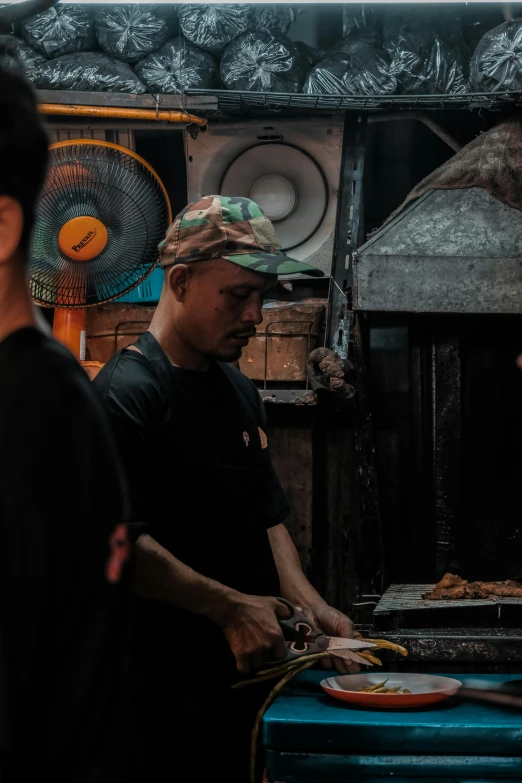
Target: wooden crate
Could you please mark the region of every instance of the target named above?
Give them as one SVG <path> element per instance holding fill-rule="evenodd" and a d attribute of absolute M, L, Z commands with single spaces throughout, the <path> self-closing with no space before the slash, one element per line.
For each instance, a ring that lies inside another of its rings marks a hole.
<path fill-rule="evenodd" d="M 258 326 L 256 335 L 244 350 L 239 363 L 240 369 L 250 378 L 261 381 L 265 380 L 265 357 L 267 361 L 266 380 L 278 382 L 305 382 L 307 377 L 308 353 L 320 344 L 327 301 L 322 299 L 309 299 L 298 303 L 285 303 L 263 308 L 263 322 Z M 115 352 L 133 343 L 141 333 L 147 330 L 156 307 L 130 304 L 108 304 L 87 310 L 86 360 L 93 362 L 107 363 Z"/>
<path fill-rule="evenodd" d="M 87 310 L 86 358 L 92 362 L 106 363 L 113 356 L 115 352 L 135 342 L 139 335 L 147 330 L 155 310 L 155 306 L 148 306 L 128 304 L 108 304 Z"/>
<path fill-rule="evenodd" d="M 279 304 L 263 307 L 263 322 L 258 326 L 256 335 L 244 349 L 239 362 L 241 371 L 253 380 L 277 382 L 304 382 L 307 378 L 307 367 L 309 352 L 320 344 L 327 301 L 323 299 L 310 299 L 300 302 Z"/>

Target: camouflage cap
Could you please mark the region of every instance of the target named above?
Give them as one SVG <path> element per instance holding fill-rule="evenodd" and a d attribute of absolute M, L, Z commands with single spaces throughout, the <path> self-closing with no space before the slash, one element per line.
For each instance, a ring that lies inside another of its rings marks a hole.
<path fill-rule="evenodd" d="M 324 274 L 318 269 L 307 264 L 288 258 L 282 251 L 272 224 L 255 202 L 246 198 L 214 195 L 202 197 L 199 201 L 191 203 L 178 215 L 168 231 L 165 239 L 159 246 L 161 268 L 165 268 L 174 264 L 222 258 L 259 273 L 285 276 L 299 273 L 320 277 Z"/>

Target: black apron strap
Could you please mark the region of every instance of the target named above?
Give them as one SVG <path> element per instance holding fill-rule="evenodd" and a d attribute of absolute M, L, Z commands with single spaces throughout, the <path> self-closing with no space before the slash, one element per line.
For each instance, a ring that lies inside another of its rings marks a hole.
<path fill-rule="evenodd" d="M 155 377 L 162 388 L 168 393 L 171 398 L 171 405 L 173 402 L 172 396 L 173 390 L 173 381 L 171 369 L 172 366 L 168 358 L 156 339 L 149 331 L 145 331 L 134 344 L 148 362 Z"/>

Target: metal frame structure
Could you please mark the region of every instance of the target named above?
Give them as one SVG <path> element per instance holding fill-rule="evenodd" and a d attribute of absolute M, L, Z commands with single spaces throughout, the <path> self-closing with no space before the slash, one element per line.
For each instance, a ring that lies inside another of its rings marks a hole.
<path fill-rule="evenodd" d="M 369 397 L 367 348 L 362 314 L 354 314 L 352 303 L 354 254 L 364 235 L 363 222 L 363 182 L 366 147 L 367 115 L 346 113 L 343 138 L 343 149 L 339 193 L 339 203 L 331 278 L 327 335 L 327 347 L 337 352 L 342 358 L 352 360 L 355 370 L 357 394 L 353 404 L 353 422 L 358 474 L 360 478 L 360 499 L 368 540 L 372 540 L 372 545 L 361 552 L 360 587 L 362 592 L 382 592 L 385 583 L 383 542 L 380 513 L 375 440 Z"/>
<path fill-rule="evenodd" d="M 356 302 L 354 266 L 358 260 L 357 250 L 364 236 L 363 223 L 363 181 L 366 147 L 367 122 L 403 119 L 394 115 L 369 115 L 346 112 L 336 237 L 329 302 L 327 346 L 354 364 L 357 394 L 352 404 L 355 446 L 361 505 L 365 528 L 365 539 L 372 544 L 361 554 L 360 594 L 381 594 L 386 583 L 376 455 L 376 445 L 369 390 L 366 315 Z M 431 353 L 427 370 L 430 378 L 432 422 L 432 452 L 427 456 L 433 467 L 433 481 L 432 496 L 427 501 L 434 514 L 435 535 L 437 540 L 436 571 L 441 576 L 455 560 L 455 522 L 459 518 L 461 507 L 459 480 L 462 465 L 461 446 L 461 357 L 458 325 L 447 318 L 438 324 L 432 324 L 430 335 Z M 456 152 L 460 145 L 435 122 L 423 123 Z M 411 114 L 403 117 L 424 122 L 425 117 Z M 419 406 L 419 417 L 423 403 L 413 394 L 413 404 Z"/>
<path fill-rule="evenodd" d="M 420 511 L 419 501 L 432 518 L 431 522 L 419 516 L 419 524 L 427 524 L 435 539 L 434 554 L 437 579 L 455 566 L 458 556 L 458 524 L 462 517 L 463 423 L 464 384 L 462 314 L 488 312 L 475 306 L 468 310 L 461 302 L 441 318 L 431 318 L 419 335 L 420 324 L 417 313 L 425 312 L 421 304 L 412 309 L 410 358 L 412 418 L 418 423 L 419 439 L 428 425 L 427 439 L 412 444 L 415 461 L 431 465 L 431 485 L 415 487 L 415 510 Z M 376 466 L 375 436 L 368 387 L 368 369 L 364 307 L 359 307 L 354 287 L 357 283 L 358 255 L 363 219 L 362 180 L 365 152 L 364 136 L 360 131 L 364 126 L 364 118 L 347 115 L 340 189 L 340 204 L 330 303 L 329 347 L 352 359 L 355 369 L 356 396 L 353 407 L 353 422 L 365 539 L 368 551 L 357 553 L 363 559 L 359 571 L 360 600 L 357 604 L 360 620 L 369 620 L 368 611 L 377 606 L 385 584 L 383 540 Z M 424 623 L 411 624 L 406 614 L 394 621 L 384 604 L 380 604 L 374 621 L 378 626 L 380 635 L 407 646 L 411 654 L 404 666 L 410 669 L 431 664 L 451 671 L 451 666 L 502 666 L 520 657 L 522 638 L 516 628 L 497 618 L 497 628 L 473 626 L 473 618 L 461 627 L 453 627 L 448 615 L 431 609 Z M 455 150 L 454 140 L 436 125 L 430 129 Z M 420 478 L 423 469 L 417 464 L 413 484 Z M 421 421 L 428 405 L 430 414 L 430 423 Z M 381 115 L 368 115 L 367 121 L 386 119 Z M 506 312 L 520 312 L 510 305 Z M 490 611 L 498 613 L 499 609 L 495 604 Z M 409 590 L 412 586 L 402 585 L 400 589 Z M 381 303 L 386 297 L 383 285 Z M 501 291 L 496 302 L 504 296 Z"/>

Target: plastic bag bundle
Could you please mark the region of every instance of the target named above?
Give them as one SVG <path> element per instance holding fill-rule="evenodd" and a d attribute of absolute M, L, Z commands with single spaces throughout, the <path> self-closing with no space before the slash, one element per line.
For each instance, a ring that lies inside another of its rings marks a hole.
<path fill-rule="evenodd" d="M 308 72 L 311 68 L 322 60 L 323 60 L 326 54 L 323 50 L 317 49 L 301 41 L 296 41 L 295 45 L 301 57 L 304 66 L 305 72 Z"/>
<path fill-rule="evenodd" d="M 217 55 L 221 54 L 226 46 L 239 35 L 246 32 L 249 28 L 249 23 L 251 16 L 251 7 L 247 4 L 181 4 L 178 14 L 181 32 L 190 41 L 202 49 Z"/>
<path fill-rule="evenodd" d="M 459 13 L 451 9 L 434 9 L 429 6 L 421 6 L 403 11 L 392 10 L 385 14 L 383 21 L 383 47 L 392 55 L 397 48 L 418 52 L 438 38 L 447 42 L 458 43 L 463 42 L 463 27 Z"/>
<path fill-rule="evenodd" d="M 48 89 L 101 92 L 121 92 L 139 94 L 145 93 L 146 89 L 128 64 L 116 60 L 104 54 L 96 53 L 77 53 L 67 55 L 48 61 L 35 69 L 33 81 L 39 89 Z"/>
<path fill-rule="evenodd" d="M 117 6 L 106 5 L 95 12 L 95 30 L 97 39 L 101 49 L 110 55 L 129 63 L 134 63 L 163 45 L 168 39 L 170 35 L 166 21 L 157 14 L 152 5 L 125 5 Z"/>
<path fill-rule="evenodd" d="M 343 25 L 346 37 L 350 36 L 356 30 L 368 27 L 382 27 L 382 14 L 380 9 L 373 6 L 369 6 L 364 4 L 358 5 L 347 5 L 344 7 L 343 20 Z"/>
<path fill-rule="evenodd" d="M 360 42 L 376 48 L 382 48 L 382 32 L 380 27 L 368 25 L 364 27 L 354 28 L 349 35 L 350 40 Z"/>
<path fill-rule="evenodd" d="M 465 25 L 463 31 L 466 42 L 471 53 L 473 53 L 483 36 L 498 24 L 498 19 L 493 25 L 490 21 L 474 21 Z"/>
<path fill-rule="evenodd" d="M 21 27 L 22 36 L 34 49 L 48 57 L 56 57 L 75 52 L 87 51 L 94 43 L 94 22 L 92 12 L 83 6 L 66 4 L 53 7 L 26 20 Z"/>
<path fill-rule="evenodd" d="M 352 40 L 361 42 L 380 49 L 382 42 L 382 16 L 380 10 L 361 4 L 358 9 L 352 10 L 354 6 L 345 6 L 343 21 L 346 37 Z"/>
<path fill-rule="evenodd" d="M 323 60 L 311 70 L 304 85 L 303 92 L 309 94 L 343 94 L 363 96 L 369 96 L 381 94 L 395 94 L 397 87 L 397 81 L 391 71 L 389 58 L 384 51 L 372 47 L 364 43 L 351 41 L 348 39 L 344 46 L 340 45 Z"/>
<path fill-rule="evenodd" d="M 251 6 L 251 13 L 248 27 L 251 32 L 266 30 L 273 32 L 287 33 L 296 21 L 298 14 L 296 8 L 290 5 L 281 5 L 270 3 L 272 4 L 256 4 Z"/>
<path fill-rule="evenodd" d="M 28 44 L 20 38 L 12 35 L 0 35 L 0 64 L 6 69 L 20 73 L 31 79 L 35 68 L 47 62 L 46 58 L 35 50 Z"/>
<path fill-rule="evenodd" d="M 233 90 L 268 92 L 300 92 L 306 72 L 305 65 L 295 44 L 283 35 L 266 31 L 260 31 L 253 33 L 246 33 L 239 37 L 228 46 L 221 61 L 221 77 L 226 88 Z"/>
<path fill-rule="evenodd" d="M 433 42 L 422 48 L 419 53 L 406 50 L 397 51 L 392 62 L 392 73 L 396 76 L 402 94 L 440 95 L 447 94 L 463 94 L 467 92 L 469 72 L 469 52 L 464 45 L 459 46 L 436 38 Z"/>
<path fill-rule="evenodd" d="M 470 53 L 464 40 L 462 26 L 458 14 L 451 12 L 434 12 L 428 8 L 423 14 L 422 10 L 403 12 L 391 12 L 385 17 L 383 31 L 383 46 L 392 59 L 391 72 L 398 80 L 399 92 L 405 94 L 461 94 L 467 91 Z"/>
<path fill-rule="evenodd" d="M 219 72 L 217 63 L 212 55 L 199 49 L 183 38 L 176 38 L 166 44 L 159 50 L 140 61 L 135 67 L 135 72 L 152 93 L 181 93 L 188 89 L 201 89 L 215 87 L 219 82 Z"/>
<path fill-rule="evenodd" d="M 494 28 L 484 35 L 477 46 L 472 59 L 470 71 L 470 86 L 473 91 L 482 92 L 517 91 L 522 90 L 522 19 L 513 19 Z"/>

